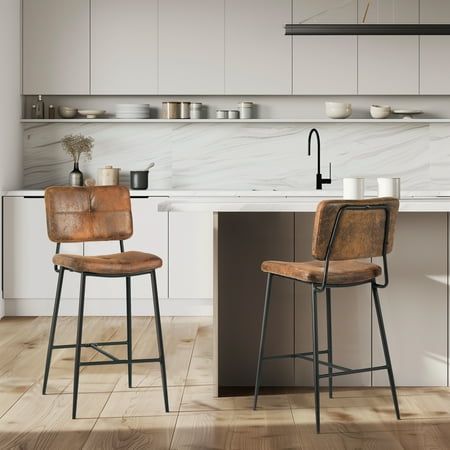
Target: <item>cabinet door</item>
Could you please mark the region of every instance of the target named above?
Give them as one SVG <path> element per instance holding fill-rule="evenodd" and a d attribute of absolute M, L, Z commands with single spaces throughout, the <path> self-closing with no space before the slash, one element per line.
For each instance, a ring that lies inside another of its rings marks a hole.
<path fill-rule="evenodd" d="M 388 257 L 390 283 L 388 287 L 379 291 L 396 383 L 402 386 L 445 386 L 447 382 L 447 248 L 447 215 L 443 213 L 400 213 L 398 220 L 393 253 Z M 374 310 L 373 312 L 373 365 L 384 365 L 384 358 Z M 387 375 L 383 372 L 374 372 L 373 381 L 375 386 L 388 385 Z"/>
<path fill-rule="evenodd" d="M 450 36 L 420 36 L 420 94 L 432 95 L 441 94 L 450 95 L 450 60 L 447 55 L 450 47 Z M 450 23 L 450 3 L 446 0 L 427 0 L 421 2 L 420 19 L 420 23 Z"/>
<path fill-rule="evenodd" d="M 213 276 L 213 215 L 209 213 L 170 213 L 169 218 L 169 298 L 189 299 L 212 298 L 213 294 L 212 280 Z"/>
<path fill-rule="evenodd" d="M 44 198 L 5 197 L 3 205 L 3 256 L 4 260 L 3 271 L 4 296 L 8 299 L 20 298 L 27 299 L 53 298 L 56 290 L 57 276 L 52 263 L 52 258 L 55 253 L 55 243 L 48 240 L 47 233 Z M 79 284 L 79 277 L 72 274 L 66 274 L 62 294 L 62 298 L 78 298 Z M 61 246 L 61 252 L 82 254 L 83 248 L 82 244 L 65 244 Z"/>
<path fill-rule="evenodd" d="M 133 250 L 156 254 L 163 259 L 163 267 L 156 270 L 159 298 L 168 298 L 168 252 L 167 248 L 168 230 L 168 213 L 158 212 L 157 207 L 160 200 L 156 198 L 132 198 L 133 226 L 134 230 L 133 235 L 129 240 L 124 241 L 125 250 Z M 97 278 L 92 277 L 87 279 L 86 290 L 86 297 L 91 298 L 125 298 L 125 279 Z M 132 278 L 132 298 L 151 298 L 151 287 L 149 274 Z M 117 253 L 121 250 L 117 241 L 107 242 L 86 243 L 84 247 L 86 255 Z"/>
<path fill-rule="evenodd" d="M 282 95 L 291 93 L 291 38 L 284 35 L 284 25 L 291 22 L 291 0 L 225 0 L 225 94 L 256 94 L 264 95 L 277 94 Z"/>
<path fill-rule="evenodd" d="M 125 2 L 121 0 L 92 0 L 91 7 L 91 94 L 109 94 L 113 95 L 122 94 L 157 94 L 157 43 L 158 39 L 157 0 L 129 0 Z"/>
<path fill-rule="evenodd" d="M 89 0 L 23 0 L 23 91 L 24 95 L 35 94 L 49 94 L 53 95 L 72 94 L 89 94 L 89 41 L 90 37 L 89 22 L 90 18 L 89 7 Z"/>
<path fill-rule="evenodd" d="M 358 36 L 358 94 L 375 95 L 381 94 L 392 95 L 415 95 L 419 93 L 419 36 Z M 372 2 L 367 12 L 365 23 L 419 23 L 419 0 L 377 0 Z M 368 0 L 359 0 L 359 13 L 358 22 L 362 23 Z"/>
<path fill-rule="evenodd" d="M 359 36 L 358 41 L 358 93 L 369 95 L 414 95 L 419 93 L 419 54 L 418 50 L 419 42 L 419 36 Z"/>
<path fill-rule="evenodd" d="M 188 0 L 165 0 L 159 3 L 159 94 L 188 94 L 211 95 L 224 93 L 224 0 Z"/>
<path fill-rule="evenodd" d="M 419 23 L 419 11 L 422 7 L 421 5 L 419 9 L 419 0 L 372 0 L 367 11 L 366 19 L 364 23 Z M 359 23 L 363 23 L 363 21 L 368 3 L 368 0 L 359 0 L 358 15 L 358 19 Z"/>
<path fill-rule="evenodd" d="M 293 41 L 293 93 L 297 95 L 321 95 L 325 94 L 346 95 L 352 95 L 357 93 L 357 36 L 294 36 Z M 318 2 L 311 2 L 307 0 L 294 0 L 293 23 L 357 23 L 357 1 L 343 2 L 337 0 L 322 0 Z"/>

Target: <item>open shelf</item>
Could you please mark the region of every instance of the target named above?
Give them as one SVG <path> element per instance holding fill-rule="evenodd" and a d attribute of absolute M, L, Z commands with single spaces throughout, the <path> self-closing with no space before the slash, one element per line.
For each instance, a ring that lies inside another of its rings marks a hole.
<path fill-rule="evenodd" d="M 450 118 L 442 119 L 431 118 L 413 119 L 396 119 L 392 118 L 384 119 L 357 118 L 353 119 L 337 119 L 319 118 L 297 119 L 126 119 L 104 118 L 102 119 L 22 119 L 21 123 L 111 123 L 406 123 L 450 123 Z"/>

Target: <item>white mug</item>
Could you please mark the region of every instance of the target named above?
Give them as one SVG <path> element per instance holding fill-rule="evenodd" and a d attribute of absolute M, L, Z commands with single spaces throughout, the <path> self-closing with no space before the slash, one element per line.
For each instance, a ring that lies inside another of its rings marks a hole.
<path fill-rule="evenodd" d="M 358 200 L 364 198 L 364 190 L 365 178 L 343 178 L 343 198 L 347 200 Z"/>
<path fill-rule="evenodd" d="M 378 197 L 389 197 L 400 198 L 400 178 L 378 178 Z"/>

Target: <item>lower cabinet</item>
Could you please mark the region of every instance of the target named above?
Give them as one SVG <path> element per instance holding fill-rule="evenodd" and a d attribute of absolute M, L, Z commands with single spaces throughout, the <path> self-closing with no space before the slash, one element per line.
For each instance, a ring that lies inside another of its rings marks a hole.
<path fill-rule="evenodd" d="M 398 219 L 393 251 L 388 259 L 390 280 L 388 288 L 379 291 L 396 383 L 402 386 L 445 386 L 447 382 L 447 320 L 448 316 L 447 303 L 447 272 L 448 268 L 447 255 L 447 213 L 400 213 Z M 373 312 L 373 365 L 385 363 L 374 310 Z M 378 372 L 373 375 L 373 385 L 388 385 L 386 373 Z"/>
<path fill-rule="evenodd" d="M 393 251 L 388 257 L 389 286 L 379 290 L 381 304 L 396 382 L 400 386 L 447 386 L 447 338 L 448 334 L 447 289 L 448 266 L 447 257 L 447 213 L 400 213 L 398 219 Z M 355 369 L 385 364 L 376 315 L 371 299 L 370 284 L 357 287 L 332 289 L 333 347 L 334 363 Z M 295 291 L 295 352 L 311 351 L 311 288 L 296 282 Z M 311 242 L 313 214 L 296 213 L 295 259 L 299 261 L 311 259 Z M 386 371 L 373 372 L 373 378 L 368 372 L 335 378 L 335 385 L 366 386 L 388 386 Z M 312 385 L 312 368 L 310 363 L 298 360 L 295 369 L 295 384 L 300 385 Z M 319 302 L 319 340 L 321 349 L 326 349 L 325 295 L 321 294 Z M 376 260 L 376 264 L 382 264 L 382 260 Z"/>
<path fill-rule="evenodd" d="M 170 213 L 164 212 L 158 212 L 158 204 L 162 198 L 154 197 L 137 197 L 131 199 L 132 205 L 134 233 L 132 237 L 124 242 L 125 250 L 134 250 L 152 253 L 162 257 L 163 267 L 157 270 L 158 291 L 160 299 L 212 299 L 213 230 L 212 213 Z M 5 299 L 53 299 L 55 294 L 57 278 L 52 262 L 56 244 L 49 241 L 47 234 L 44 197 L 3 197 L 3 291 Z M 88 277 L 86 284 L 86 297 L 93 299 L 119 299 L 125 297 L 125 281 L 121 279 Z M 61 245 L 61 252 L 90 255 L 116 253 L 120 251 L 119 243 L 115 241 Z M 151 299 L 151 287 L 150 276 L 143 275 L 132 279 L 132 298 Z M 62 297 L 77 299 L 79 290 L 79 274 L 67 273 L 64 280 Z"/>
<path fill-rule="evenodd" d="M 169 297 L 180 299 L 201 299 L 213 297 L 213 213 L 179 213 L 169 213 Z"/>
<path fill-rule="evenodd" d="M 56 244 L 49 241 L 47 234 L 44 198 L 3 197 L 3 291 L 5 299 L 23 298 L 36 299 L 53 298 L 55 294 L 57 278 L 52 262 L 52 258 L 55 252 Z M 66 277 L 62 295 L 66 298 L 78 298 L 78 291 L 79 277 Z M 66 244 L 61 246 L 61 252 L 83 254 L 83 244 Z"/>
<path fill-rule="evenodd" d="M 133 218 L 133 236 L 124 242 L 125 250 L 133 250 L 156 254 L 163 260 L 163 266 L 156 271 L 159 298 L 168 298 L 168 212 L 158 212 L 157 208 L 160 198 L 131 198 Z M 86 298 L 123 298 L 125 294 L 125 279 L 100 278 L 93 277 L 86 280 Z M 119 243 L 115 241 L 109 242 L 92 242 L 83 244 L 85 255 L 116 253 L 120 251 Z M 151 298 L 151 287 L 150 276 L 142 275 L 132 279 L 131 285 L 133 298 Z"/>

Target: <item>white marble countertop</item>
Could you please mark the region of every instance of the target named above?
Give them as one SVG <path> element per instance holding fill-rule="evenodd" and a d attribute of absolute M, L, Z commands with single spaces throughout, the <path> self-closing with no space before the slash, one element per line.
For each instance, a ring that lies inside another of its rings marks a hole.
<path fill-rule="evenodd" d="M 158 207 L 159 211 L 178 212 L 314 212 L 319 202 L 328 197 L 308 196 L 298 197 L 296 197 L 197 197 L 172 197 L 166 200 L 162 200 Z M 407 197 L 400 200 L 400 212 L 450 212 L 450 197 Z M 327 198 L 333 198 L 331 195 Z"/>
<path fill-rule="evenodd" d="M 160 211 L 181 212 L 308 212 L 314 212 L 319 201 L 326 198 L 342 198 L 342 190 L 325 190 L 319 191 L 315 190 L 307 191 L 276 191 L 240 190 L 226 191 L 203 190 L 195 191 L 165 190 L 130 190 L 131 197 L 162 197 L 158 208 Z M 404 191 L 401 198 L 400 211 L 411 212 L 450 212 L 450 191 Z M 28 197 L 40 197 L 44 196 L 44 190 L 13 190 L 3 192 L 3 196 Z M 376 196 L 376 192 L 367 191 L 365 196 L 370 197 Z"/>

